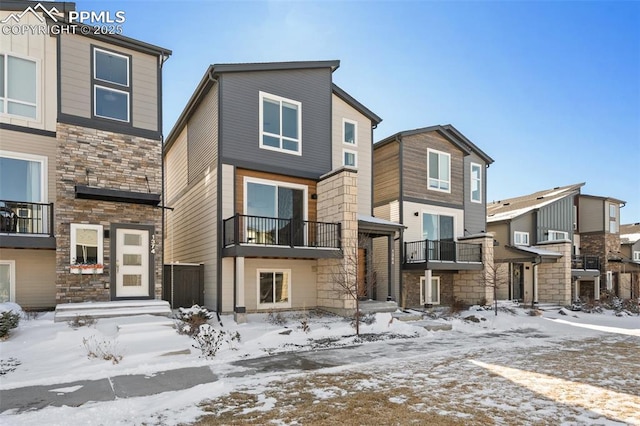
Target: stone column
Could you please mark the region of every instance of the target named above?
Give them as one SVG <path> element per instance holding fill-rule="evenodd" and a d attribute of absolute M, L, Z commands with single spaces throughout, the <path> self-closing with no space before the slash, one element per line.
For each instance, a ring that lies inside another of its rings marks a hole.
<path fill-rule="evenodd" d="M 239 324 L 247 322 L 246 314 L 245 293 L 245 279 L 244 275 L 245 269 L 245 257 L 237 257 L 235 260 L 235 293 L 234 320 Z"/>
<path fill-rule="evenodd" d="M 557 262 L 542 263 L 537 266 L 538 272 L 538 281 L 536 287 L 538 291 L 538 302 L 567 305 L 571 303 L 571 242 L 568 240 L 559 241 L 544 243 L 537 245 L 542 249 L 559 253 L 563 255 L 555 261 Z"/>
<path fill-rule="evenodd" d="M 355 310 L 355 299 L 347 294 L 344 287 L 355 289 L 357 284 L 358 229 L 357 213 L 358 209 L 357 198 L 357 171 L 349 168 L 341 168 L 323 176 L 317 186 L 317 221 L 341 223 L 341 254 L 338 258 L 322 259 L 317 260 L 317 299 L 318 307 L 342 315 L 351 315 Z"/>
<path fill-rule="evenodd" d="M 461 239 L 461 243 L 477 244 L 481 245 L 483 269 L 475 270 L 464 270 L 454 275 L 453 292 L 453 297 L 470 304 L 475 304 L 479 303 L 481 299 L 486 299 L 487 303 L 493 302 L 493 290 L 491 286 L 487 285 L 486 273 L 491 273 L 494 264 L 493 257 L 494 250 L 492 234 L 486 234 L 478 237 Z M 508 285 L 505 276 L 505 283 L 502 285 Z"/>

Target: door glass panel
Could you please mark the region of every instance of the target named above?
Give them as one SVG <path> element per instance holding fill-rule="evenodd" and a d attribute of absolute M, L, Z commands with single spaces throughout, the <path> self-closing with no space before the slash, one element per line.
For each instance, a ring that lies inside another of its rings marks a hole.
<path fill-rule="evenodd" d="M 2 303 L 10 301 L 10 264 L 0 264 L 0 303 Z"/>
<path fill-rule="evenodd" d="M 123 254 L 123 265 L 130 266 L 141 266 L 142 264 L 142 255 L 138 254 Z"/>
<path fill-rule="evenodd" d="M 133 275 L 129 274 L 127 275 L 123 275 L 123 286 L 128 287 L 137 286 L 141 286 L 142 284 L 142 276 L 140 275 Z"/>
<path fill-rule="evenodd" d="M 141 246 L 142 244 L 142 236 L 139 234 L 125 234 L 124 237 L 124 245 L 133 246 Z"/>
<path fill-rule="evenodd" d="M 454 234 L 453 229 L 453 216 L 440 216 L 440 233 L 439 238 L 440 240 L 453 241 Z"/>
<path fill-rule="evenodd" d="M 423 239 L 434 240 L 439 240 L 439 232 L 438 228 L 439 224 L 437 215 L 427 214 L 423 214 Z"/>

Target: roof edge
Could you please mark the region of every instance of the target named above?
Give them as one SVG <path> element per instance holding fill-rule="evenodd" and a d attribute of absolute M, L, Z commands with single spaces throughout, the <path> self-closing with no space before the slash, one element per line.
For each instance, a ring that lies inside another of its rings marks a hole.
<path fill-rule="evenodd" d="M 337 96 L 360 112 L 364 115 L 368 117 L 375 125 L 379 124 L 383 119 L 380 117 L 354 98 L 341 88 L 334 83 L 332 83 L 332 90 Z"/>

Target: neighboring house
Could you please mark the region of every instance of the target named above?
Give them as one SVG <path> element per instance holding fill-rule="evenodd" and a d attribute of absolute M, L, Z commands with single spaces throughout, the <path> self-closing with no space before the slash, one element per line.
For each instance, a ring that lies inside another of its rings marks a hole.
<path fill-rule="evenodd" d="M 397 283 L 391 295 L 405 306 L 419 306 L 439 304 L 452 304 L 456 298 L 470 304 L 492 299 L 492 291 L 485 285 L 484 276 L 485 268 L 493 266 L 493 239 L 486 232 L 486 170 L 493 160 L 451 125 L 438 125 L 398 133 L 374 144 L 374 211 L 376 216 L 403 224 L 407 228 L 395 244 L 394 279 Z M 388 264 L 382 264 L 377 277 L 385 276 Z"/>
<path fill-rule="evenodd" d="M 161 193 L 162 188 L 161 83 L 162 65 L 171 51 L 123 36 L 95 34 L 83 25 L 76 24 L 77 35 L 70 31 L 35 32 L 1 32 L 0 68 L 2 72 L 0 93 L 0 301 L 14 301 L 26 308 L 48 308 L 63 302 L 99 301 L 159 297 L 161 291 L 162 227 Z M 64 14 L 76 7 L 71 3 L 3 2 L 0 18 L 14 25 L 28 25 L 45 30 L 66 25 Z"/>
<path fill-rule="evenodd" d="M 372 131 L 381 119 L 332 82 L 332 76 L 340 61 L 312 61 L 273 63 L 219 64 L 210 66 L 166 140 L 164 151 L 166 205 L 174 209 L 166 213 L 166 240 L 165 263 L 195 263 L 204 265 L 204 303 L 219 312 L 234 312 L 238 321 L 243 321 L 246 312 L 286 309 L 321 308 L 342 312 L 353 309 L 354 303 L 334 288 L 336 280 L 355 281 L 357 273 L 363 287 L 371 262 L 371 239 L 381 237 L 391 246 L 399 225 L 372 218 Z M 386 300 L 386 289 L 376 297 Z"/>
<path fill-rule="evenodd" d="M 620 221 L 620 208 L 624 206 L 625 202 L 614 198 L 580 194 L 575 201 L 577 216 L 576 226 L 578 237 L 574 243 L 576 255 L 597 257 L 599 269 L 598 279 L 599 285 L 597 293 L 607 290 L 617 295 L 620 290 L 620 275 L 623 269 L 623 259 L 620 254 L 621 248 Z M 593 294 L 589 291 L 586 292 L 580 285 L 578 296 L 583 298 L 590 297 L 599 298 L 599 294 Z"/>
<path fill-rule="evenodd" d="M 501 265 L 508 282 L 498 294 L 501 299 L 518 300 L 527 304 L 540 302 L 566 304 L 572 301 L 572 279 L 590 280 L 593 291 L 598 271 L 597 264 L 591 263 L 594 258 L 589 258 L 582 264 L 572 266 L 572 244 L 575 226 L 574 200 L 584 183 L 580 183 L 541 191 L 531 194 L 490 203 L 487 207 L 488 230 L 493 233 L 496 243 L 494 250 L 494 262 Z"/>
<path fill-rule="evenodd" d="M 621 268 L 620 274 L 619 297 L 626 299 L 636 299 L 640 298 L 640 223 L 633 223 L 635 224 L 620 225 L 621 255 L 623 264 Z"/>

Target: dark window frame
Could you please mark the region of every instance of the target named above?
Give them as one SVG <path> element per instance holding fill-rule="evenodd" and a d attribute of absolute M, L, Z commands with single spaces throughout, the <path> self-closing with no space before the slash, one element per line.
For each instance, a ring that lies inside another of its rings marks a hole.
<path fill-rule="evenodd" d="M 117 123 L 124 126 L 133 127 L 133 59 L 132 55 L 105 48 L 105 47 L 91 44 L 90 49 L 91 95 L 91 118 L 93 119 L 111 123 Z M 126 86 L 96 78 L 95 73 L 96 62 L 95 60 L 96 50 L 127 58 L 128 62 L 128 85 Z M 126 93 L 128 96 L 128 120 L 123 120 L 116 118 L 107 117 L 96 114 L 96 88 L 102 88 Z"/>

